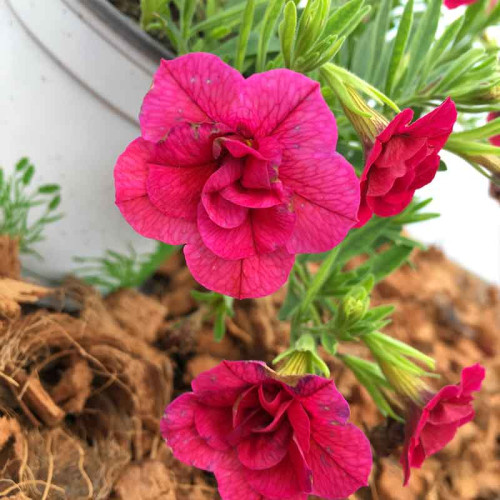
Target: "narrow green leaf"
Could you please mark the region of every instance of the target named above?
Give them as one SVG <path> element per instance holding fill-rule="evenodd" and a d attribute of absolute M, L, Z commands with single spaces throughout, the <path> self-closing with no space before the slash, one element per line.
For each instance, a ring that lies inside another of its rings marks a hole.
<path fill-rule="evenodd" d="M 366 75 L 368 80 L 373 82 L 373 78 L 375 71 L 383 58 L 383 53 L 386 46 L 386 39 L 390 21 L 390 16 L 393 0 L 381 0 L 379 4 L 377 14 L 374 23 L 374 27 L 371 38 L 370 60 Z"/>
<path fill-rule="evenodd" d="M 442 0 L 430 0 L 430 1 L 418 25 L 415 33 L 410 43 L 408 68 L 407 69 L 405 83 L 410 85 L 418 76 L 418 72 L 429 49 L 434 40 L 435 35 L 439 21 Z"/>
<path fill-rule="evenodd" d="M 242 24 L 240 28 L 240 33 L 238 41 L 235 62 L 235 68 L 241 72 L 243 71 L 245 58 L 249 37 L 252 27 L 254 17 L 255 7 L 255 0 L 247 0 L 247 4 L 243 15 L 243 19 Z"/>
<path fill-rule="evenodd" d="M 380 253 L 378 253 L 371 257 L 367 262 L 371 267 L 371 271 L 375 278 L 376 282 L 378 282 L 393 272 L 406 262 L 414 247 L 403 245 L 394 245 L 390 248 Z"/>
<path fill-rule="evenodd" d="M 197 0 L 182 0 L 182 4 L 180 16 L 180 27 L 181 35 L 183 39 L 186 44 L 190 36 L 190 30 L 194 13 L 196 8 Z"/>
<path fill-rule="evenodd" d="M 199 32 L 205 32 L 220 26 L 226 26 L 232 23 L 239 23 L 242 18 L 242 14 L 246 7 L 246 2 L 241 2 L 233 7 L 223 9 L 219 12 L 196 24 L 190 29 L 190 36 L 192 36 Z M 260 5 L 267 2 L 267 0 L 255 0 L 256 6 Z"/>
<path fill-rule="evenodd" d="M 463 24 L 457 36 L 456 41 L 457 43 L 467 36 L 467 35 L 476 31 L 477 21 L 480 15 L 484 12 L 486 4 L 489 0 L 478 0 L 468 6 L 465 13 L 464 18 Z"/>
<path fill-rule="evenodd" d="M 17 172 L 24 170 L 29 164 L 29 158 L 25 157 L 22 157 L 17 163 L 15 167 L 16 171 L 19 171 Z"/>
<path fill-rule="evenodd" d="M 324 31 L 325 36 L 334 35 L 340 36 L 349 25 L 363 6 L 364 4 L 364 0 L 351 0 L 342 6 L 334 10 L 326 23 Z"/>
<path fill-rule="evenodd" d="M 348 235 L 339 246 L 340 248 L 338 258 L 338 262 L 343 264 L 352 258 L 367 252 L 371 250 L 375 241 L 381 236 L 383 229 L 390 225 L 390 218 L 372 218 L 367 224 L 360 228 L 351 230 Z"/>
<path fill-rule="evenodd" d="M 214 339 L 217 343 L 218 342 L 222 341 L 225 335 L 226 329 L 225 318 L 226 320 L 226 314 L 223 312 L 218 312 L 215 317 L 214 326 Z"/>
<path fill-rule="evenodd" d="M 338 253 L 338 247 L 337 247 L 330 251 L 325 259 L 320 266 L 317 272 L 314 276 L 305 293 L 304 298 L 299 308 L 298 316 L 302 316 L 309 308 L 318 294 L 326 280 L 328 279 L 334 267 Z"/>
<path fill-rule="evenodd" d="M 446 54 L 449 46 L 452 45 L 465 19 L 461 16 L 448 26 L 447 27 L 441 36 L 433 45 L 431 49 L 428 53 L 422 66 L 422 73 L 419 82 L 425 82 L 432 71 L 442 59 L 444 54 Z"/>
<path fill-rule="evenodd" d="M 400 67 L 406 47 L 408 39 L 410 34 L 413 21 L 413 0 L 409 0 L 406 5 L 400 22 L 393 47 L 390 63 L 385 86 L 385 90 L 386 94 L 391 95 L 393 84 L 395 83 L 396 75 L 401 74 Z"/>
<path fill-rule="evenodd" d="M 296 6 L 293 0 L 289 0 L 286 4 L 284 10 L 284 17 L 279 27 L 279 35 L 281 47 L 281 51 L 286 67 L 290 69 L 294 57 L 293 53 L 294 49 L 295 36 L 297 21 L 297 11 Z"/>
<path fill-rule="evenodd" d="M 473 66 L 483 58 L 484 54 L 484 49 L 480 48 L 473 48 L 460 56 L 449 68 L 439 83 L 434 87 L 433 92 L 438 93 L 443 91 L 447 93 L 452 89 L 454 83 L 460 80 L 461 76 L 470 71 Z"/>
<path fill-rule="evenodd" d="M 474 129 L 468 130 L 462 132 L 452 133 L 452 139 L 469 140 L 486 139 L 496 135 L 500 134 L 500 117 L 499 117 L 481 126 Z"/>
<path fill-rule="evenodd" d="M 266 65 L 266 60 L 269 43 L 282 8 L 284 0 L 269 0 L 267 8 L 265 12 L 260 34 L 257 54 L 256 67 L 256 71 L 260 72 L 264 70 Z"/>
<path fill-rule="evenodd" d="M 42 194 L 48 194 L 53 193 L 60 190 L 60 186 L 57 184 L 47 184 L 43 185 L 38 188 L 38 192 Z"/>
<path fill-rule="evenodd" d="M 30 165 L 23 174 L 22 181 L 24 185 L 28 185 L 31 181 L 35 172 L 35 169 L 33 165 Z"/>

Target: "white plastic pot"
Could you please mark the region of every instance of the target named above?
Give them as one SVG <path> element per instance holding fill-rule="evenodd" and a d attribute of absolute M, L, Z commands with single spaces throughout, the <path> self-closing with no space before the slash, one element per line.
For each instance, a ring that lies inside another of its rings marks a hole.
<path fill-rule="evenodd" d="M 104 0 L 0 0 L 0 164 L 9 172 L 20 157 L 28 155 L 36 167 L 35 183 L 60 183 L 62 191 L 61 211 L 65 214 L 63 219 L 47 227 L 45 239 L 35 247 L 45 259 L 25 258 L 25 267 L 47 278 L 57 278 L 75 269 L 74 256 L 102 256 L 107 249 L 125 251 L 130 243 L 140 253 L 150 251 L 155 243 L 136 234 L 122 218 L 114 203 L 113 169 L 116 159 L 130 141 L 139 134 L 138 115 L 143 96 L 151 85 L 152 76 L 160 59 L 169 55 L 148 39 L 139 29 Z"/>

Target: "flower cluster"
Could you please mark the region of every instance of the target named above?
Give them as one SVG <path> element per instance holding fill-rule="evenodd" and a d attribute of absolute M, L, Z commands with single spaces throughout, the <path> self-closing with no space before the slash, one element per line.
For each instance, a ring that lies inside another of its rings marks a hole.
<path fill-rule="evenodd" d="M 163 436 L 179 460 L 205 470 L 213 471 L 217 479 L 220 495 L 225 500 L 306 500 L 310 493 L 326 499 L 343 499 L 366 484 L 372 463 L 369 441 L 360 430 L 348 422 L 349 406 L 331 380 L 314 375 L 298 376 L 281 376 L 259 361 L 224 362 L 199 376 L 192 383 L 193 392 L 183 394 L 167 407 L 161 426 Z"/>
<path fill-rule="evenodd" d="M 337 136 L 335 119 L 321 95 L 318 83 L 300 74 L 284 69 L 256 74 L 245 80 L 241 74 L 210 53 L 192 53 L 170 61 L 163 61 L 154 78 L 153 86 L 146 96 L 140 113 L 141 137 L 132 142 L 118 160 L 115 169 L 116 202 L 126 220 L 142 235 L 171 244 L 186 244 L 184 249 L 187 265 L 198 282 L 212 290 L 241 299 L 267 295 L 277 290 L 287 279 L 296 253 L 315 253 L 330 250 L 341 241 L 355 223 L 359 200 L 359 184 L 352 166 L 335 151 Z"/>

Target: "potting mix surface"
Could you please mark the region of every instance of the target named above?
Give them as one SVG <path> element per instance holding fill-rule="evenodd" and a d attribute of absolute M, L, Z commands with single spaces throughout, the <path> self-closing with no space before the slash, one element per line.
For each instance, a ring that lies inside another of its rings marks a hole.
<path fill-rule="evenodd" d="M 0 498 L 20 499 L 83 499 L 190 500 L 219 498 L 213 476 L 177 462 L 159 434 L 159 422 L 166 404 L 174 397 L 190 389 L 190 381 L 201 372 L 218 364 L 223 359 L 262 359 L 269 362 L 288 345 L 288 324 L 277 321 L 277 311 L 284 298 L 284 290 L 268 298 L 236 302 L 234 317 L 227 320 L 227 336 L 219 343 L 215 342 L 208 311 L 193 300 L 190 293 L 196 286 L 179 254 L 175 254 L 141 290 L 121 290 L 105 297 L 75 278 L 69 278 L 60 289 L 52 290 L 21 280 L 16 241 L 0 237 Z M 441 378 L 435 385 L 458 382 L 461 368 L 480 361 L 488 372 L 481 392 L 477 396 L 475 421 L 461 428 L 453 442 L 413 473 L 409 487 L 402 488 L 403 476 L 398 464 L 402 435 L 401 425 L 394 421 L 384 422 L 371 399 L 349 371 L 323 352 L 336 384 L 351 406 L 353 422 L 367 432 L 374 448 L 374 465 L 369 487 L 361 489 L 351 498 L 380 500 L 441 499 L 500 499 L 500 292 L 453 264 L 437 249 L 414 253 L 411 266 L 405 266 L 377 286 L 371 299 L 374 305 L 389 303 L 397 306 L 387 332 L 435 357 Z M 349 352 L 360 354 L 364 347 L 353 342 Z"/>

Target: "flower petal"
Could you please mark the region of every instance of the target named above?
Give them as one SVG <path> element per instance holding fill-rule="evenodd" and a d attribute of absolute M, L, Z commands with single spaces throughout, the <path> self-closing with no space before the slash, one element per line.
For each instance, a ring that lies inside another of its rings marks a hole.
<path fill-rule="evenodd" d="M 163 213 L 170 216 L 178 218 L 184 218 L 190 220 L 196 220 L 197 208 L 200 203 L 202 189 L 208 179 L 217 168 L 216 163 L 208 163 L 208 164 L 192 167 L 173 167 L 151 164 L 148 165 L 149 169 L 147 184 L 147 190 L 149 198 L 154 205 Z"/>
<path fill-rule="evenodd" d="M 225 454 L 210 447 L 205 440 L 198 433 L 196 429 L 194 419 L 197 404 L 197 397 L 192 393 L 185 393 L 168 405 L 161 423 L 161 432 L 163 437 L 172 449 L 174 455 L 178 460 L 201 469 L 212 471 L 224 461 Z"/>
<path fill-rule="evenodd" d="M 347 497 L 361 487 L 366 486 L 372 463 L 370 444 L 365 435 L 357 428 L 351 424 L 339 425 L 329 425 L 313 426 L 311 446 L 310 450 L 306 457 L 313 473 L 313 493 L 326 499 L 337 499 Z"/>
<path fill-rule="evenodd" d="M 200 240 L 194 244 L 185 245 L 184 251 L 187 265 L 195 279 L 202 285 L 211 290 L 240 299 L 266 296 L 278 290 L 286 281 L 293 265 L 295 257 L 282 248 L 273 252 L 238 260 L 225 260 L 219 257 L 207 248 Z"/>
<path fill-rule="evenodd" d="M 154 153 L 154 145 L 139 138 L 130 144 L 122 155 L 118 158 L 114 172 L 116 195 L 116 203 L 122 214 L 132 228 L 145 237 L 152 238 L 171 244 L 180 244 L 196 240 L 198 231 L 195 223 L 184 219 L 171 217 L 164 214 L 150 201 L 147 194 L 148 162 Z"/>
<path fill-rule="evenodd" d="M 296 399 L 290 406 L 287 411 L 287 415 L 294 432 L 296 442 L 302 451 L 306 454 L 309 450 L 310 444 L 310 435 L 311 429 L 310 422 L 310 418 L 301 403 L 300 404 Z"/>
<path fill-rule="evenodd" d="M 197 431 L 201 438 L 205 440 L 208 445 L 214 449 L 224 451 L 229 449 L 230 445 L 226 438 L 228 432 L 232 427 L 232 411 L 231 407 L 218 407 L 210 406 L 206 404 L 198 403 L 194 410 L 194 420 Z"/>
<path fill-rule="evenodd" d="M 289 211 L 285 205 L 281 205 L 263 209 L 252 210 L 250 214 L 251 218 L 255 247 L 258 253 L 263 253 L 272 252 L 283 246 L 289 239 L 294 229 L 296 218 L 296 214 Z"/>
<path fill-rule="evenodd" d="M 198 205 L 198 226 L 202 240 L 209 250 L 222 259 L 235 260 L 250 257 L 256 255 L 256 246 L 255 246 L 251 220 L 249 215 L 238 227 L 227 229 L 219 226 L 211 220 L 202 203 Z"/>
<path fill-rule="evenodd" d="M 217 366 L 198 375 L 191 383 L 194 392 L 200 402 L 214 406 L 233 406 L 239 396 L 251 386 L 252 382 L 247 381 L 239 372 L 244 369 L 237 370 L 233 363 L 247 364 L 248 362 L 239 361 L 234 363 L 222 362 Z M 258 367 L 245 367 L 245 371 L 257 371 Z M 261 366 L 260 362 L 252 362 L 255 364 Z"/>
<path fill-rule="evenodd" d="M 307 468 L 305 461 L 299 462 L 296 458 L 296 454 L 292 459 L 290 449 L 292 453 L 296 452 L 296 444 L 292 441 L 290 444 L 288 453 L 283 460 L 273 467 L 261 470 L 254 470 L 244 469 L 246 474 L 246 478 L 251 487 L 265 497 L 269 497 L 273 499 L 285 499 L 310 492 L 303 490 L 306 485 L 304 480 L 309 477 L 309 473 L 305 469 Z M 295 470 L 298 465 L 300 470 Z"/>
<path fill-rule="evenodd" d="M 292 71 L 284 69 L 277 69 L 253 75 L 246 80 L 242 97 L 242 107 L 240 113 L 240 118 L 252 135 L 257 138 L 273 136 L 280 143 L 284 156 L 288 150 L 290 156 L 297 157 L 310 160 L 315 152 L 321 152 L 332 153 L 335 149 L 337 138 L 337 130 L 334 116 L 321 95 L 319 84 L 311 79 Z"/>
<path fill-rule="evenodd" d="M 332 380 L 313 375 L 304 377 L 294 389 L 300 402 L 311 416 L 313 426 L 318 422 L 324 424 L 332 422 L 345 423 L 350 415 L 349 405 L 337 388 Z"/>
<path fill-rule="evenodd" d="M 267 208 L 278 205 L 283 203 L 286 198 L 286 196 L 282 188 L 274 188 L 275 184 L 272 189 L 247 189 L 238 182 L 235 182 L 220 191 L 221 196 L 227 200 L 237 205 L 250 208 Z"/>
<path fill-rule="evenodd" d="M 287 246 L 288 251 L 292 253 L 317 253 L 329 250 L 343 240 L 349 230 L 356 222 L 360 199 L 360 193 L 359 182 L 352 166 L 341 156 L 337 154 L 333 154 L 328 157 L 315 159 L 313 155 L 308 163 L 283 163 L 280 168 L 280 178 L 286 187 L 290 188 L 294 191 L 293 208 L 297 216 L 295 227 Z"/>
<path fill-rule="evenodd" d="M 169 61 L 163 60 L 154 77 L 152 88 L 148 92 L 143 102 L 140 115 L 141 131 L 143 137 L 148 140 L 156 142 L 164 138 L 175 125 L 184 122 L 194 123 L 213 122 L 224 122 L 224 118 L 233 114 L 232 108 L 238 105 L 240 88 L 244 81 L 240 73 L 235 70 L 214 55 L 206 53 L 191 53 Z"/>
<path fill-rule="evenodd" d="M 242 167 L 241 161 L 237 159 L 229 159 L 208 179 L 202 192 L 202 202 L 211 220 L 220 227 L 230 229 L 240 226 L 246 218 L 248 213 L 248 209 L 230 202 L 223 198 L 219 192 L 223 189 L 236 181 L 241 177 Z"/>
<path fill-rule="evenodd" d="M 288 422 L 284 421 L 273 432 L 262 434 L 252 434 L 247 438 L 242 440 L 237 447 L 238 458 L 245 467 L 254 470 L 268 469 L 276 465 L 283 460 L 288 451 L 292 434 L 292 428 Z"/>

